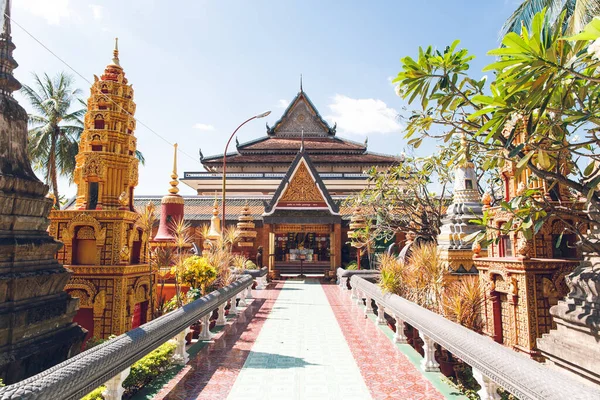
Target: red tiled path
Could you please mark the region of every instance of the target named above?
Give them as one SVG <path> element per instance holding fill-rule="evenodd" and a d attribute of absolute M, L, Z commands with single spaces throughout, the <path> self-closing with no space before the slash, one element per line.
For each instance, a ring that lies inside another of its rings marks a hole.
<path fill-rule="evenodd" d="M 244 311 L 244 318 L 237 317 L 235 322 L 219 333 L 213 342 L 200 350 L 177 376 L 155 396 L 153 400 L 179 400 L 202 399 L 213 400 L 226 399 L 261 329 L 277 298 L 283 283 L 270 284 L 267 290 L 253 290 L 254 301 Z"/>
<path fill-rule="evenodd" d="M 375 325 L 371 319 L 365 318 L 363 309 L 353 303 L 347 291 L 341 291 L 337 285 L 324 285 L 323 288 L 355 360 L 371 394 L 374 399 L 444 399 L 443 395 L 438 392 L 434 387 L 396 347 L 394 343 Z"/>

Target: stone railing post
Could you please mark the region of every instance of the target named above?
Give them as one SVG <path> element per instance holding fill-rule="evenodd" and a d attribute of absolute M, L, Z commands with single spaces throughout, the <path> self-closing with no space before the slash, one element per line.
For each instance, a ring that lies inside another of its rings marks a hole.
<path fill-rule="evenodd" d="M 339 279 L 339 289 L 343 291 L 348 289 L 347 284 L 347 280 L 344 276 L 340 276 Z"/>
<path fill-rule="evenodd" d="M 218 306 L 218 315 L 216 323 L 216 325 L 220 326 L 225 325 L 227 321 L 225 315 L 225 308 L 227 303 L 225 302 L 222 303 L 222 304 Z"/>
<path fill-rule="evenodd" d="M 386 325 L 385 313 L 385 309 L 383 305 L 381 303 L 377 302 L 376 304 L 377 308 L 377 313 L 376 324 L 381 325 Z"/>
<path fill-rule="evenodd" d="M 489 379 L 489 378 L 482 374 L 482 372 L 475 368 L 472 368 L 472 372 L 473 376 L 482 388 L 477 392 L 481 400 L 500 400 L 501 398 L 497 391 L 501 387 L 493 381 Z"/>
<path fill-rule="evenodd" d="M 356 288 L 357 287 L 352 287 L 351 290 L 351 299 L 355 300 L 355 298 L 356 300 L 358 296 L 358 292 Z"/>
<path fill-rule="evenodd" d="M 373 312 L 372 303 L 372 299 L 367 295 L 365 299 L 365 307 L 364 312 L 365 316 L 375 313 Z"/>
<path fill-rule="evenodd" d="M 363 304 L 363 293 L 359 290 L 357 290 L 356 293 L 356 304 L 362 306 Z"/>
<path fill-rule="evenodd" d="M 190 330 L 189 327 L 184 330 L 175 336 L 174 340 L 177 342 L 177 346 L 173 355 L 173 363 L 180 365 L 186 365 L 189 359 L 189 356 L 186 350 L 186 336 Z"/>
<path fill-rule="evenodd" d="M 199 340 L 207 341 L 212 339 L 213 335 L 210 331 L 210 318 L 211 314 L 208 314 L 201 318 L 202 328 L 202 329 L 200 333 L 198 339 Z"/>
<path fill-rule="evenodd" d="M 257 290 L 261 290 L 265 289 L 267 283 L 266 280 L 266 276 L 262 276 L 264 277 L 260 277 L 256 278 L 257 284 L 256 288 Z"/>
<path fill-rule="evenodd" d="M 246 291 L 248 290 L 244 290 L 238 295 L 240 300 L 239 301 L 239 306 L 242 307 L 247 307 L 246 298 Z"/>
<path fill-rule="evenodd" d="M 233 296 L 230 300 L 230 305 L 229 314 L 233 316 L 238 314 L 237 304 L 236 297 L 238 296 Z"/>
<path fill-rule="evenodd" d="M 408 342 L 407 338 L 404 332 L 405 327 L 405 323 L 401 318 L 396 315 L 394 316 L 396 323 L 395 327 L 396 329 L 394 336 L 394 342 L 396 343 L 403 344 L 407 344 Z"/>
<path fill-rule="evenodd" d="M 130 373 L 130 366 L 115 376 L 105 383 L 106 389 L 102 394 L 103 398 L 106 400 L 121 400 L 125 390 L 122 386 L 124 381 Z"/>
<path fill-rule="evenodd" d="M 252 285 L 253 287 L 252 283 L 246 290 L 246 298 L 249 299 L 253 299 L 252 290 Z"/>
<path fill-rule="evenodd" d="M 420 336 L 424 343 L 423 348 L 424 353 L 424 357 L 421 363 L 421 368 L 426 372 L 439 372 L 439 365 L 435 359 L 435 343 L 432 339 L 425 335 L 421 332 L 419 332 L 419 336 Z"/>

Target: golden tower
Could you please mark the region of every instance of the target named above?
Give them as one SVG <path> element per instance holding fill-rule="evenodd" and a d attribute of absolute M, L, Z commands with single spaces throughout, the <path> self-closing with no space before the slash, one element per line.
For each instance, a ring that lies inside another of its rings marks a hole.
<path fill-rule="evenodd" d="M 152 314 L 150 308 L 151 282 L 155 282 L 147 263 L 148 249 L 148 235 L 141 223 L 139 214 L 133 208 L 133 190 L 138 182 L 138 161 L 135 155 L 136 148 L 133 91 L 126 78 L 118 57 L 118 48 L 115 44 L 114 57 L 100 78 L 96 77 L 92 86 L 76 161 L 74 180 L 78 188 L 74 209 L 51 212 L 50 233 L 65 245 L 57 254 L 57 259 L 75 272 L 66 287 L 67 292 L 80 299 L 80 308 L 75 320 L 89 331 L 90 336 L 105 338 L 112 334 L 120 334 L 149 320 Z"/>

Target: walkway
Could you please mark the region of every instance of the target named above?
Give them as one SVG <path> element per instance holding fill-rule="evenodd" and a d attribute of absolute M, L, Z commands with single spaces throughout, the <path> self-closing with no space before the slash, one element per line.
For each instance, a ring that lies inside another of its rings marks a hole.
<path fill-rule="evenodd" d="M 423 374 L 413 365 L 418 361 L 417 353 L 406 345 L 396 345 L 390 340 L 391 330 L 376 326 L 371 318 L 365 318 L 360 308 L 352 303 L 347 292 L 343 293 L 334 285 L 323 285 L 314 280 L 289 280 L 270 285 L 269 290 L 253 291 L 256 298 L 241 317 L 216 337 L 214 342 L 202 349 L 167 387 L 154 399 L 349 399 L 442 399 L 452 391 L 440 381 L 439 374 Z"/>

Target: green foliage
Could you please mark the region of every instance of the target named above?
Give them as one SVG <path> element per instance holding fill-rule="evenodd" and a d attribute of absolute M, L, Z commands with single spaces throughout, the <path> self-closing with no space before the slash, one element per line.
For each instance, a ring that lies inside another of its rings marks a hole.
<path fill-rule="evenodd" d="M 188 283 L 193 288 L 201 288 L 202 294 L 206 294 L 206 289 L 217 279 L 217 271 L 215 267 L 209 263 L 205 257 L 199 256 L 191 256 L 184 260 L 184 271 L 182 277 L 184 282 Z"/>
<path fill-rule="evenodd" d="M 250 270 L 256 270 L 260 268 L 252 261 L 251 260 L 247 260 L 245 264 L 245 269 Z"/>
<path fill-rule="evenodd" d="M 356 261 L 352 261 L 347 265 L 346 270 L 358 270 L 358 265 Z"/>
<path fill-rule="evenodd" d="M 130 395 L 134 392 L 137 391 L 163 373 L 171 364 L 171 358 L 177 346 L 175 342 L 170 341 L 165 343 L 132 365 L 129 376 L 123 381 L 123 386 L 126 390 L 126 395 Z"/>
<path fill-rule="evenodd" d="M 104 400 L 104 398 L 102 394 L 106 389 L 106 387 L 104 386 L 100 386 L 89 393 L 80 400 Z"/>
<path fill-rule="evenodd" d="M 592 208 L 600 208 L 600 153 L 598 149 L 600 142 L 600 104 L 597 100 L 600 94 L 600 23 L 594 19 L 581 35 L 565 38 L 561 26 L 565 15 L 559 16 L 558 25 L 548 25 L 546 13 L 541 11 L 532 18 L 531 29 L 523 28 L 521 35 L 511 32 L 504 37 L 501 47 L 490 52 L 497 59 L 485 69 L 494 73 L 495 80 L 488 85 L 486 78 L 474 79 L 465 74 L 473 57 L 464 49 L 458 49 L 456 40 L 442 52 L 429 48 L 420 50 L 417 58 L 406 57 L 402 59 L 402 70 L 394 81 L 398 86 L 398 93 L 412 104 L 418 103 L 407 119 L 406 137 L 416 146 L 427 138 L 441 138 L 448 144 L 458 135 L 464 135 L 474 154 L 481 156 L 481 167 L 488 172 L 501 168 L 513 168 L 523 187 L 511 201 L 502 203 L 502 208 L 511 217 L 501 228 L 491 227 L 480 221 L 483 228 L 520 231 L 525 238 L 531 238 L 550 214 L 563 220 L 570 231 L 578 235 L 585 245 L 598 251 L 598 246 L 581 234 L 584 224 L 596 224 L 595 216 L 575 212 L 577 199 L 584 198 Z M 561 198 L 561 204 L 549 201 L 550 193 Z"/>
<path fill-rule="evenodd" d="M 91 337 L 85 344 L 85 350 L 88 350 L 101 344 L 107 341 L 107 339 L 106 339 Z"/>

